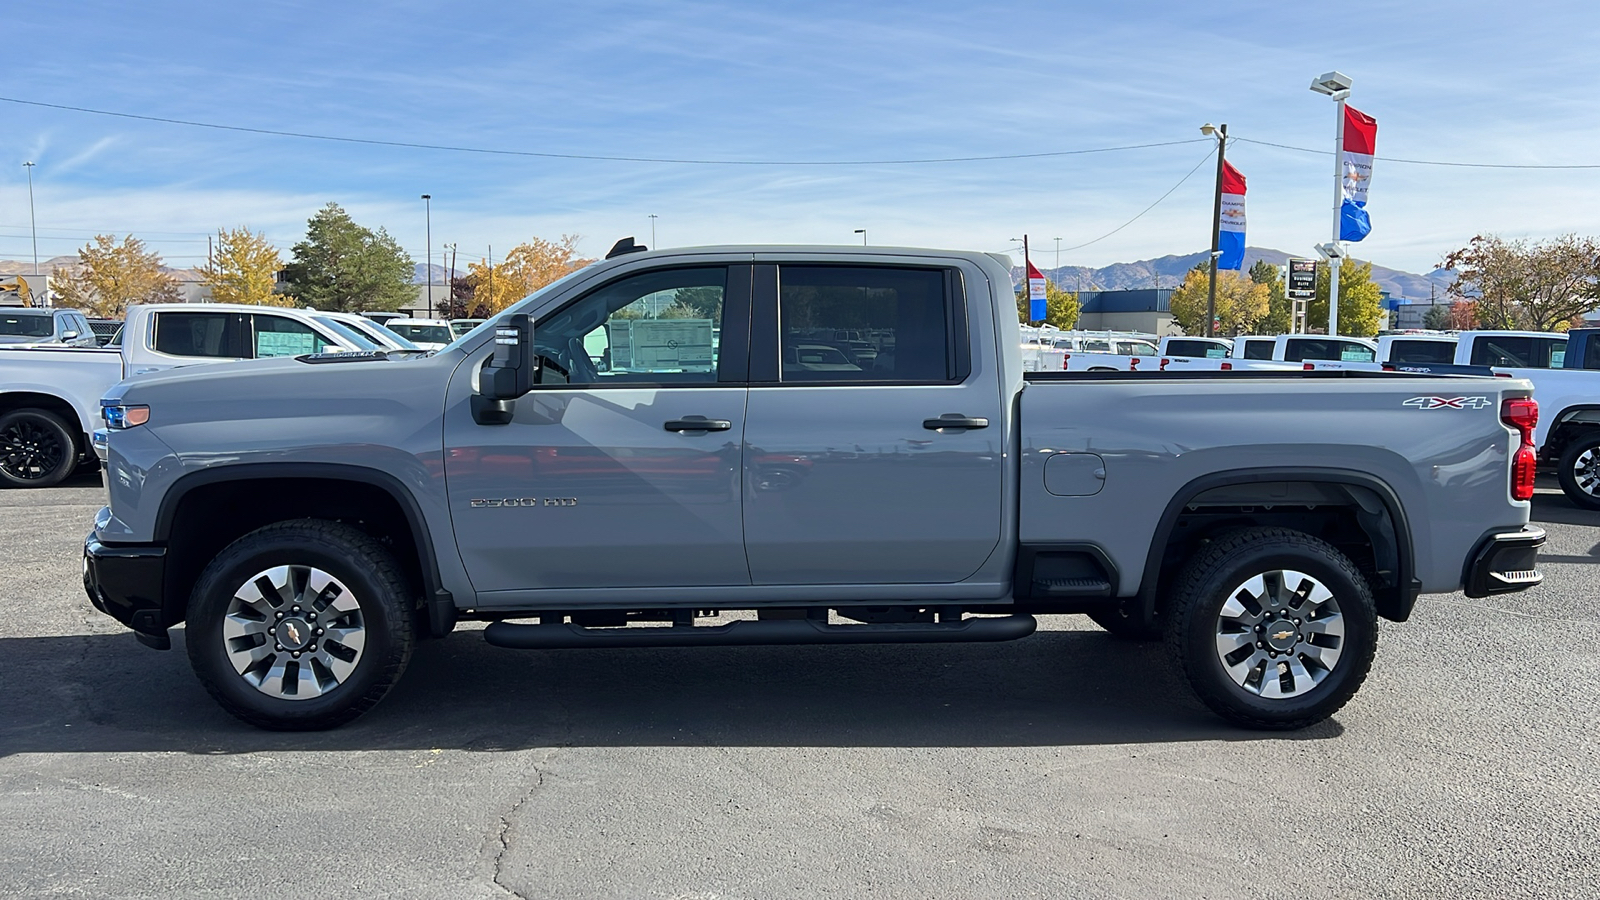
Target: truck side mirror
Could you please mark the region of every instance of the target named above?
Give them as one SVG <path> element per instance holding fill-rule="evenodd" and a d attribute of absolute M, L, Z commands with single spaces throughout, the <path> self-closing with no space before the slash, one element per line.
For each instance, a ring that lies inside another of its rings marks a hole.
<path fill-rule="evenodd" d="M 535 381 L 538 359 L 533 349 L 533 324 L 528 314 L 517 314 L 508 317 L 496 326 L 493 355 L 480 374 L 480 393 L 486 400 L 501 401 L 514 400 L 528 393 Z"/>
<path fill-rule="evenodd" d="M 472 414 L 477 423 L 485 425 L 502 425 L 512 422 L 514 400 L 528 393 L 537 379 L 539 360 L 533 349 L 533 327 L 531 318 L 524 313 L 507 317 L 496 325 L 492 355 L 480 371 L 479 390 L 471 399 Z"/>

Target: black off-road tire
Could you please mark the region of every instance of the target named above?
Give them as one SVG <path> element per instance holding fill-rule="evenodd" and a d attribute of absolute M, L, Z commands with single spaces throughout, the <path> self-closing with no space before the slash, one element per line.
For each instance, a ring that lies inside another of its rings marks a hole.
<path fill-rule="evenodd" d="M 375 706 L 398 680 L 409 662 L 414 642 L 414 604 L 411 591 L 393 555 L 375 539 L 354 527 L 324 520 L 305 519 L 272 524 L 245 535 L 228 546 L 205 568 L 192 593 L 187 607 L 186 647 L 193 669 L 213 698 L 233 716 L 263 729 L 291 731 L 328 729 L 347 723 Z M 222 628 L 235 592 L 257 573 L 282 565 L 315 567 L 341 581 L 357 601 L 364 628 L 365 643 L 348 678 L 314 699 L 285 699 L 265 693 L 248 681 L 231 663 Z"/>
<path fill-rule="evenodd" d="M 1594 459 L 1600 458 L 1600 430 L 1589 430 L 1570 441 L 1558 461 L 1558 480 L 1563 492 L 1568 499 L 1581 508 L 1600 511 L 1600 493 L 1592 493 L 1580 484 L 1576 470 L 1580 459 L 1589 453 L 1588 465 L 1595 465 Z M 1600 486 L 1595 486 L 1595 490 L 1600 491 Z"/>
<path fill-rule="evenodd" d="M 1104 630 L 1117 639 L 1138 642 L 1160 641 L 1165 636 L 1165 630 L 1159 618 L 1153 625 L 1147 625 L 1139 618 L 1127 615 L 1121 607 L 1116 607 L 1088 612 L 1087 616 Z"/>
<path fill-rule="evenodd" d="M 1375 605 L 1369 585 L 1353 563 L 1329 543 L 1301 532 L 1283 528 L 1257 527 L 1224 532 L 1197 551 L 1180 572 L 1167 619 L 1167 640 L 1174 658 L 1198 698 L 1217 715 L 1243 727 L 1265 730 L 1295 730 L 1319 723 L 1343 707 L 1358 690 L 1370 670 L 1376 647 L 1377 627 Z M 1283 569 L 1299 571 L 1323 582 L 1337 602 L 1346 628 L 1340 657 L 1321 682 L 1297 697 L 1264 698 L 1235 682 L 1226 671 L 1218 650 L 1219 616 L 1234 590 L 1256 575 Z"/>
<path fill-rule="evenodd" d="M 60 483 L 72 474 L 77 467 L 79 451 L 71 430 L 57 414 L 39 409 L 18 409 L 0 416 L 0 483 L 10 487 L 33 488 L 49 487 Z"/>

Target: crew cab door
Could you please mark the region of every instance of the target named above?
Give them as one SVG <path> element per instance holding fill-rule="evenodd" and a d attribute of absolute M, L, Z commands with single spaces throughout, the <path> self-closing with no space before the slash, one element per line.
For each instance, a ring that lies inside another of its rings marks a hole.
<path fill-rule="evenodd" d="M 1006 437 L 999 388 L 992 366 L 974 375 L 961 271 L 935 265 L 794 264 L 757 266 L 752 316 L 751 377 L 743 459 L 745 471 L 744 544 L 754 584 L 926 584 L 959 582 L 976 572 L 999 543 Z"/>
<path fill-rule="evenodd" d="M 453 376 L 445 418 L 445 473 L 458 550 L 478 593 L 563 588 L 676 587 L 749 584 L 740 515 L 740 448 L 745 425 L 750 266 L 699 265 L 620 275 L 538 319 L 533 332 L 537 352 L 551 361 L 530 393 L 516 400 L 510 424 L 479 424 L 472 411 L 474 384 L 493 344 L 480 347 Z"/>

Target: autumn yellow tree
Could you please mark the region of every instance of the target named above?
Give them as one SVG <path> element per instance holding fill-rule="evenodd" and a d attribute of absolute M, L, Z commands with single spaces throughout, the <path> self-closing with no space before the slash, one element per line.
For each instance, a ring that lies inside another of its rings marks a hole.
<path fill-rule="evenodd" d="M 1268 318 L 1271 288 L 1235 271 L 1219 270 L 1216 277 L 1216 333 L 1227 335 L 1251 333 Z M 1170 309 L 1177 323 L 1190 335 L 1202 335 L 1206 332 L 1205 322 L 1209 301 L 1209 266 L 1197 266 L 1188 272 L 1181 286 L 1174 291 L 1170 299 Z"/>
<path fill-rule="evenodd" d="M 143 242 L 129 235 L 119 242 L 112 235 L 99 235 L 78 251 L 79 262 L 76 266 L 58 270 L 51 280 L 58 306 L 78 307 L 97 317 L 122 318 L 128 305 L 161 302 L 177 302 L 181 299 L 176 279 L 164 272 L 160 255 L 146 249 Z"/>
<path fill-rule="evenodd" d="M 489 314 L 497 313 L 542 287 L 595 260 L 579 257 L 576 248 L 578 235 L 564 235 L 557 243 L 538 238 L 514 247 L 501 262 L 491 265 L 485 261 L 469 264 L 473 286 L 474 305 L 486 309 Z"/>
<path fill-rule="evenodd" d="M 1382 292 L 1378 285 L 1371 280 L 1372 263 L 1346 259 L 1340 269 L 1339 314 L 1338 333 L 1346 336 L 1371 337 L 1377 334 L 1381 318 Z M 1306 326 L 1308 331 L 1326 333 L 1329 311 L 1330 266 L 1318 264 L 1316 274 L 1316 297 L 1307 303 Z"/>
<path fill-rule="evenodd" d="M 292 306 L 296 304 L 292 297 L 274 293 L 277 273 L 283 266 L 277 249 L 268 242 L 265 236 L 241 227 L 236 229 L 219 229 L 216 249 L 207 265 L 201 269 L 204 283 L 211 288 L 211 298 L 214 302 L 281 306 Z"/>

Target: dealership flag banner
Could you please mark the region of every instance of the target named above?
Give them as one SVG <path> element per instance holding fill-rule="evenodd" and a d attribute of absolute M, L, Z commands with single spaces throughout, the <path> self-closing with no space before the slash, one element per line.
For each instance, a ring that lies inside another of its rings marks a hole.
<path fill-rule="evenodd" d="M 1345 110 L 1341 167 L 1343 172 L 1343 197 L 1340 213 L 1340 240 L 1356 242 L 1370 234 L 1371 224 L 1366 208 L 1369 182 L 1371 178 L 1377 126 L 1374 118 L 1346 105 Z"/>
<path fill-rule="evenodd" d="M 1229 163 L 1224 162 L 1222 178 L 1218 248 L 1222 251 L 1216 265 L 1220 269 L 1242 270 L 1246 244 L 1246 227 L 1245 204 L 1246 181 L 1240 172 Z"/>
<path fill-rule="evenodd" d="M 1030 321 L 1043 322 L 1047 316 L 1047 297 L 1045 276 L 1028 260 L 1027 265 L 1027 275 L 1030 304 Z"/>

